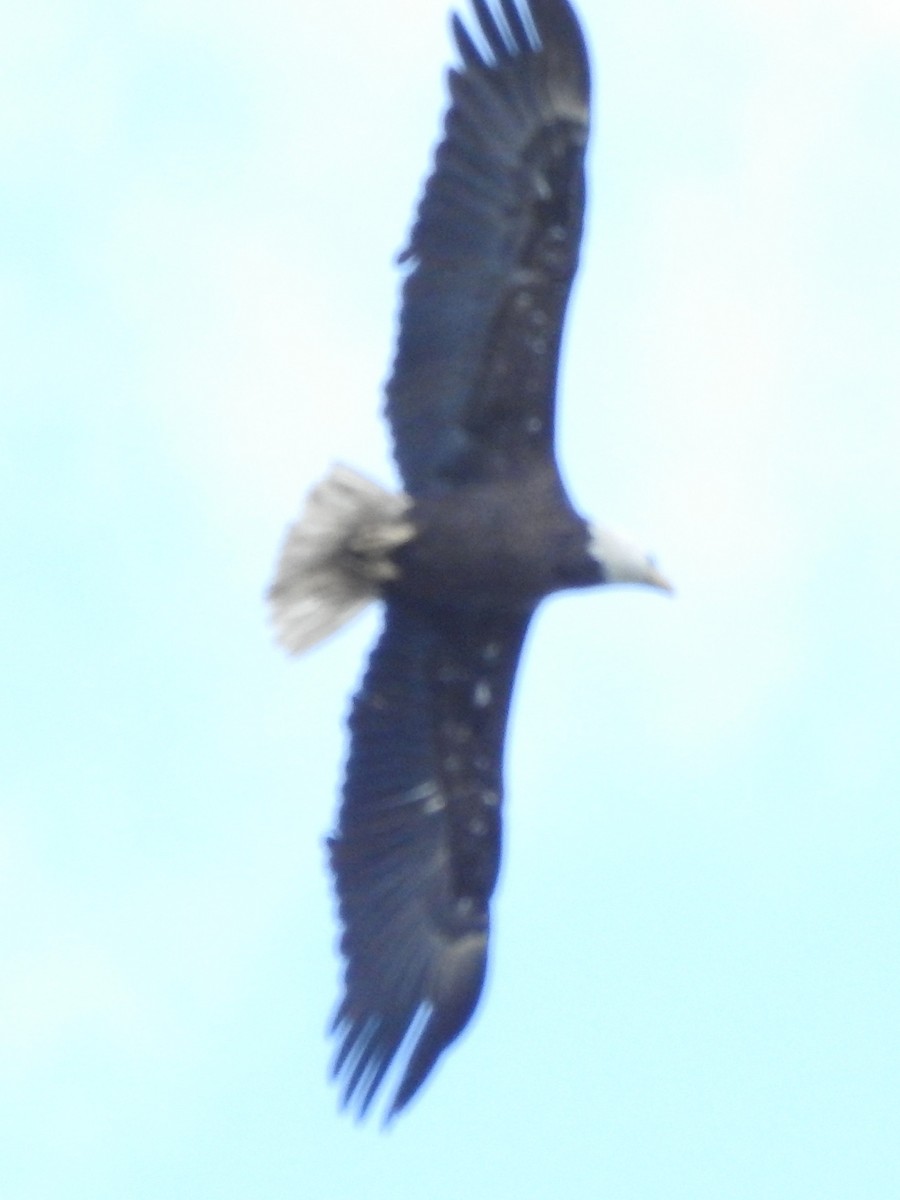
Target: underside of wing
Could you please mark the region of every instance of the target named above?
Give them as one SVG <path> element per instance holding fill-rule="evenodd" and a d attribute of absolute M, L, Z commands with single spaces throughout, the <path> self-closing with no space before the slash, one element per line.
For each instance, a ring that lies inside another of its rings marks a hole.
<path fill-rule="evenodd" d="M 365 1113 L 396 1056 L 403 1071 L 388 1112 L 392 1116 L 413 1097 L 440 1055 L 468 1022 L 481 992 L 486 968 L 489 920 L 488 905 L 499 867 L 503 742 L 513 679 L 529 615 L 467 614 L 415 610 L 394 599 L 386 607 L 385 627 L 350 715 L 351 745 L 338 828 L 329 844 L 343 931 L 341 949 L 346 962 L 345 992 L 333 1025 L 340 1041 L 333 1070 L 342 1081 L 344 1101 Z"/>
<path fill-rule="evenodd" d="M 492 10 L 486 0 L 472 0 L 478 23 L 471 35 L 457 17 L 453 27 L 463 66 L 450 72 L 451 107 L 404 258 L 411 264 L 405 283 L 396 358 L 387 391 L 387 413 L 393 429 L 396 456 L 407 491 L 416 495 L 465 483 L 508 477 L 553 454 L 553 415 L 558 357 L 565 309 L 578 258 L 584 210 L 584 153 L 588 130 L 589 70 L 581 31 L 566 0 L 497 0 Z"/>

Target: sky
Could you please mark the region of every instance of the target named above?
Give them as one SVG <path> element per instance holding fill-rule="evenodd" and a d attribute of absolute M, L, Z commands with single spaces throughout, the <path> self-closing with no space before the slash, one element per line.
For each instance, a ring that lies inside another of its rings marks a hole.
<path fill-rule="evenodd" d="M 0 821 L 0 1188 L 6 1200 L 344 1200 L 608 1198 L 612 1200 L 890 1200 L 900 1190 L 900 639 L 896 632 L 900 581 L 900 8 L 891 0 L 580 0 L 596 78 L 587 235 L 564 348 L 558 450 L 572 495 L 585 512 L 634 532 L 678 586 L 674 599 L 622 589 L 551 600 L 532 629 L 518 681 L 507 758 L 506 835 L 488 985 L 476 1017 L 410 1110 L 386 1130 L 339 1113 L 326 1028 L 339 990 L 336 928 L 324 857 L 345 751 L 343 721 L 379 618 L 374 610 L 307 658 L 291 663 L 272 647 L 262 598 L 284 530 L 306 491 L 336 459 L 396 483 L 380 409 L 397 308 L 397 254 L 438 133 L 450 47 L 444 0 L 314 5 L 273 0 L 138 0 L 133 4 L 38 0 L 0 12 L 0 617 L 3 662 Z"/>

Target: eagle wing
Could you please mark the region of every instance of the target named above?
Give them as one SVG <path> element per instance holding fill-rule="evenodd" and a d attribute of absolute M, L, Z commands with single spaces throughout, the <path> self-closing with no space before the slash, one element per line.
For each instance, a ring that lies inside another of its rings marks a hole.
<path fill-rule="evenodd" d="M 530 613 L 428 611 L 393 599 L 386 606 L 385 624 L 350 716 L 351 744 L 338 827 L 329 844 L 343 930 L 341 949 L 346 961 L 345 992 L 333 1024 L 340 1041 L 333 1072 L 342 1080 L 344 1101 L 365 1113 L 402 1045 L 403 1073 L 388 1112 L 392 1116 L 408 1103 L 449 1043 L 459 1035 L 475 1008 L 485 978 L 489 923 L 488 905 L 499 867 L 503 743 L 514 675 Z"/>
<path fill-rule="evenodd" d="M 530 468 L 536 458 L 552 458 L 556 374 L 564 314 L 578 259 L 584 212 L 584 152 L 588 133 L 590 80 L 586 50 L 578 22 L 567 0 L 523 0 L 521 11 L 512 0 L 498 0 L 493 12 L 485 0 L 473 0 L 481 47 L 455 16 L 452 27 L 463 65 L 449 74 L 451 108 L 403 259 L 412 265 L 404 283 L 398 343 L 385 409 L 393 430 L 395 454 L 407 491 L 414 495 L 462 484 L 504 478 Z"/>

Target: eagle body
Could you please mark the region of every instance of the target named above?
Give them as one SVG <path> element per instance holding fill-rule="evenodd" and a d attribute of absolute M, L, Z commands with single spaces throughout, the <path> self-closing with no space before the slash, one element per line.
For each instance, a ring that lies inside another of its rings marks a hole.
<path fill-rule="evenodd" d="M 588 524 L 573 510 L 554 471 L 547 470 L 502 485 L 480 483 L 415 500 L 408 518 L 418 531 L 415 537 L 398 548 L 392 556 L 399 570 L 387 593 L 438 606 L 471 606 L 475 597 L 481 608 L 507 608 L 525 612 L 533 609 L 543 597 L 565 588 L 603 583 L 602 564 L 589 552 Z"/>
<path fill-rule="evenodd" d="M 488 960 L 490 904 L 500 864 L 504 741 L 516 670 L 531 617 L 544 597 L 561 589 L 622 582 L 669 588 L 645 553 L 608 529 L 592 526 L 574 511 L 561 482 L 554 452 L 556 381 L 565 310 L 578 260 L 585 200 L 584 157 L 589 125 L 590 73 L 581 29 L 568 0 L 473 0 L 472 31 L 454 16 L 452 29 L 461 62 L 449 74 L 450 108 L 402 262 L 406 270 L 395 359 L 385 406 L 404 491 L 394 494 L 340 464 L 310 492 L 300 518 L 288 532 L 269 595 L 277 635 L 288 651 L 303 652 L 337 629 L 373 599 L 383 603 L 384 623 L 349 716 L 350 745 L 336 829 L 328 844 L 341 925 L 344 991 L 332 1026 L 338 1043 L 334 1066 L 345 1100 L 363 1114 L 393 1072 L 388 1117 L 406 1106 L 471 1016 L 481 993 Z"/>

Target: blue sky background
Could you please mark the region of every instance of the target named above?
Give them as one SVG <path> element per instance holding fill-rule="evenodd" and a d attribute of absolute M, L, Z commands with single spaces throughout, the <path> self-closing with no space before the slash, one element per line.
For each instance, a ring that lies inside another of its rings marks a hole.
<path fill-rule="evenodd" d="M 438 128 L 449 49 L 444 0 L 371 5 L 189 0 L 124 5 L 36 0 L 0 15 L 0 620 L 3 630 L 0 984 L 0 1192 L 11 1200 L 281 1198 L 720 1200 L 886 1200 L 900 1194 L 900 481 L 900 12 L 894 0 L 580 0 L 597 79 L 588 236 L 565 349 L 559 450 L 574 496 L 585 511 L 635 531 L 679 585 L 675 601 L 631 592 L 566 596 L 547 605 L 532 635 L 519 681 L 508 761 L 507 835 L 489 986 L 477 1018 L 411 1111 L 386 1134 L 338 1115 L 324 1030 L 338 990 L 334 921 L 323 853 L 344 755 L 343 717 L 378 622 L 374 612 L 304 661 L 289 664 L 270 645 L 261 599 L 284 527 L 306 489 L 336 457 L 393 480 L 379 409 L 397 304 L 394 268 Z"/>

